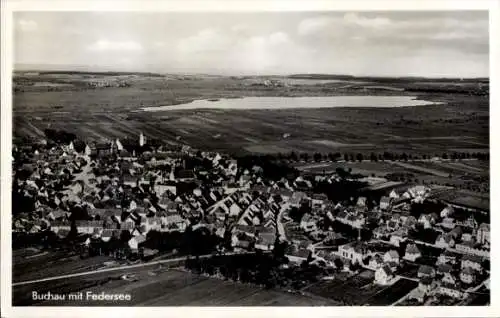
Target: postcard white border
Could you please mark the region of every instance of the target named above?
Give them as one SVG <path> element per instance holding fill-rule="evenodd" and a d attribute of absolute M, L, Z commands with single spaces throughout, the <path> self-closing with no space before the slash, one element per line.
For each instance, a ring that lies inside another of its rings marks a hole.
<path fill-rule="evenodd" d="M 491 163 L 500 162 L 498 143 L 494 137 L 499 135 L 500 127 L 494 124 L 499 118 L 499 83 L 497 73 L 500 66 L 498 62 L 500 37 L 499 9 L 500 1 L 490 0 L 441 0 L 437 1 L 421 0 L 384 0 L 286 1 L 280 0 L 236 1 L 224 0 L 220 1 L 206 0 L 166 1 L 158 0 L 144 1 L 92 0 L 82 1 L 74 0 L 56 1 L 38 0 L 34 1 L 12 0 L 3 0 L 1 11 L 1 93 L 1 198 L 1 297 L 2 317 L 110 317 L 154 317 L 158 316 L 179 317 L 201 316 L 210 317 L 253 317 L 259 316 L 282 317 L 344 317 L 348 316 L 379 317 L 435 316 L 446 317 L 500 316 L 500 277 L 497 270 L 493 270 L 491 276 L 491 306 L 487 307 L 243 307 L 107 307 L 11 307 L 11 200 L 10 185 L 11 173 L 12 111 L 11 98 L 13 49 L 12 20 L 12 13 L 16 11 L 192 11 L 214 12 L 219 11 L 392 11 L 403 10 L 408 11 L 421 10 L 489 10 L 490 16 L 490 142 Z M 499 225 L 500 201 L 492 194 L 491 201 L 492 248 L 491 253 L 491 269 L 498 269 L 500 264 L 494 256 L 499 250 L 500 233 L 495 230 Z M 491 194 L 500 193 L 500 187 L 495 177 L 500 177 L 500 165 L 492 163 L 490 172 L 491 178 Z"/>

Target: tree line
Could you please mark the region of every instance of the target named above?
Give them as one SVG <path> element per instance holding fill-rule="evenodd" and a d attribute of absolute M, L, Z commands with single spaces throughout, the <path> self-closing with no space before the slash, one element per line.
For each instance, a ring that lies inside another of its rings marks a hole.
<path fill-rule="evenodd" d="M 441 154 L 415 154 L 403 152 L 399 153 L 386 151 L 382 153 L 377 153 L 373 152 L 369 153 L 351 153 L 353 152 L 346 153 L 334 152 L 324 153 L 316 152 L 312 154 L 305 152 L 297 152 L 293 151 L 289 153 L 283 153 L 260 155 L 262 156 L 254 155 L 253 157 L 265 158 L 270 161 L 279 160 L 286 160 L 294 162 L 301 161 L 311 162 L 332 161 L 339 161 L 343 160 L 348 162 L 352 162 L 368 160 L 373 162 L 389 160 L 387 161 L 394 161 L 428 160 L 435 158 L 456 160 L 463 159 L 470 159 L 489 160 L 489 153 L 479 152 L 444 152 Z"/>

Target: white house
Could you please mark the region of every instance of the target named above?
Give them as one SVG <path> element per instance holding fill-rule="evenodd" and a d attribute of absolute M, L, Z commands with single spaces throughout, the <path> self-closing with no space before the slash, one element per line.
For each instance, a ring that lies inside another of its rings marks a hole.
<path fill-rule="evenodd" d="M 381 285 L 388 285 L 394 278 L 394 276 L 389 266 L 385 265 L 376 270 L 375 273 L 374 282 Z"/>
<path fill-rule="evenodd" d="M 406 241 L 407 237 L 406 233 L 402 230 L 400 229 L 395 232 L 391 234 L 390 238 L 390 242 L 392 245 L 399 246 L 401 242 L 402 242 Z"/>
<path fill-rule="evenodd" d="M 357 263 L 361 264 L 363 263 L 363 259 L 368 256 L 368 252 L 365 246 L 355 243 L 349 243 L 338 247 L 339 248 L 337 253 L 341 257 L 349 260 L 353 263 Z"/>
<path fill-rule="evenodd" d="M 398 193 L 393 189 L 390 193 L 389 196 L 389 198 L 394 199 L 398 199 L 400 197 Z"/>
<path fill-rule="evenodd" d="M 398 252 L 395 250 L 390 250 L 384 254 L 384 258 L 383 259 L 385 263 L 394 263 L 399 264 L 400 260 L 400 258 Z"/>
<path fill-rule="evenodd" d="M 478 243 L 482 244 L 486 244 L 486 243 L 490 244 L 490 225 L 485 223 L 482 223 L 479 227 L 476 234 L 476 239 Z"/>
<path fill-rule="evenodd" d="M 235 216 L 238 217 L 242 210 L 241 207 L 236 203 L 234 203 L 230 206 L 229 211 L 229 216 Z"/>
<path fill-rule="evenodd" d="M 464 242 L 473 242 L 474 240 L 474 238 L 472 234 L 470 233 L 463 233 L 461 239 Z"/>
<path fill-rule="evenodd" d="M 435 224 L 436 220 L 431 214 L 423 214 L 419 217 L 418 221 L 421 225 L 422 224 L 425 229 L 431 228 L 434 224 Z"/>
<path fill-rule="evenodd" d="M 448 206 L 444 208 L 440 213 L 441 218 L 445 218 L 449 217 L 453 215 L 454 211 L 453 207 L 449 206 Z"/>
<path fill-rule="evenodd" d="M 133 237 L 128 241 L 129 248 L 130 247 L 133 251 L 137 251 L 139 247 L 139 245 L 146 241 L 146 237 L 143 235 L 138 235 Z"/>
<path fill-rule="evenodd" d="M 166 182 L 164 183 L 155 183 L 154 186 L 154 191 L 158 197 L 159 197 L 165 193 L 166 191 L 170 191 L 172 194 L 176 195 L 177 193 L 177 184 L 176 186 L 175 182 Z"/>

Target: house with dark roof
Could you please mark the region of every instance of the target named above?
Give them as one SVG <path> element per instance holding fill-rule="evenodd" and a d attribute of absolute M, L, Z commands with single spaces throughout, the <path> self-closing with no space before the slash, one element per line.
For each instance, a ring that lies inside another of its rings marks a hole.
<path fill-rule="evenodd" d="M 454 239 L 456 241 L 460 240 L 462 236 L 463 232 L 461 227 L 460 226 L 456 226 L 449 232 L 449 236 L 450 234 Z"/>
<path fill-rule="evenodd" d="M 475 270 L 470 267 L 466 267 L 462 269 L 460 273 L 460 279 L 463 283 L 470 284 L 474 283 L 476 279 L 476 274 Z"/>
<path fill-rule="evenodd" d="M 407 227 L 408 228 L 415 228 L 416 224 L 418 223 L 416 218 L 413 216 L 411 215 L 406 218 L 407 219 L 403 222 L 403 226 Z"/>
<path fill-rule="evenodd" d="M 451 248 L 455 246 L 455 241 L 453 238 L 453 236 L 447 233 L 448 234 L 440 234 L 436 239 L 435 243 L 436 247 L 443 248 Z"/>
<path fill-rule="evenodd" d="M 437 270 L 437 274 L 442 275 L 446 275 L 444 274 L 451 273 L 453 269 L 453 267 L 449 264 L 446 263 L 438 265 Z"/>
<path fill-rule="evenodd" d="M 465 256 L 464 254 L 461 260 L 461 269 L 470 268 L 471 268 L 479 272 L 483 271 L 482 270 L 482 258 L 478 256 L 474 255 L 470 255 L 466 254 Z"/>
<path fill-rule="evenodd" d="M 113 230 L 109 229 L 104 229 L 101 234 L 100 237 L 102 241 L 106 242 L 110 241 L 113 236 Z"/>
<path fill-rule="evenodd" d="M 415 262 L 415 260 L 421 257 L 422 256 L 421 253 L 416 244 L 408 244 L 406 248 L 404 257 L 403 258 L 410 261 Z"/>
<path fill-rule="evenodd" d="M 421 278 L 426 277 L 434 278 L 435 276 L 435 270 L 433 267 L 426 265 L 421 265 L 418 270 L 417 275 L 417 277 Z"/>
<path fill-rule="evenodd" d="M 70 231 L 69 229 L 59 229 L 57 233 L 56 233 L 59 238 L 65 238 L 69 235 Z"/>
<path fill-rule="evenodd" d="M 368 266 L 369 267 L 372 269 L 376 270 L 384 265 L 384 261 L 382 257 L 378 254 L 376 254 L 372 256 L 369 261 Z"/>

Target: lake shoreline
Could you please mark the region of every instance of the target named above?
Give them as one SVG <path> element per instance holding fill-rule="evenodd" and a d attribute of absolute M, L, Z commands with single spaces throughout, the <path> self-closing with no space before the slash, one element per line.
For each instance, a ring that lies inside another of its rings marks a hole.
<path fill-rule="evenodd" d="M 407 107 L 439 105 L 444 103 L 421 99 L 418 95 L 414 96 L 402 95 L 389 95 L 385 96 L 377 95 L 343 95 L 341 96 L 310 96 L 288 97 L 268 96 L 232 98 L 208 99 L 203 99 L 187 101 L 179 104 L 148 107 L 143 107 L 139 110 L 146 112 L 154 112 L 184 110 L 222 109 L 233 110 L 257 110 L 259 109 L 266 110 L 299 109 L 338 108 L 384 108 Z"/>

